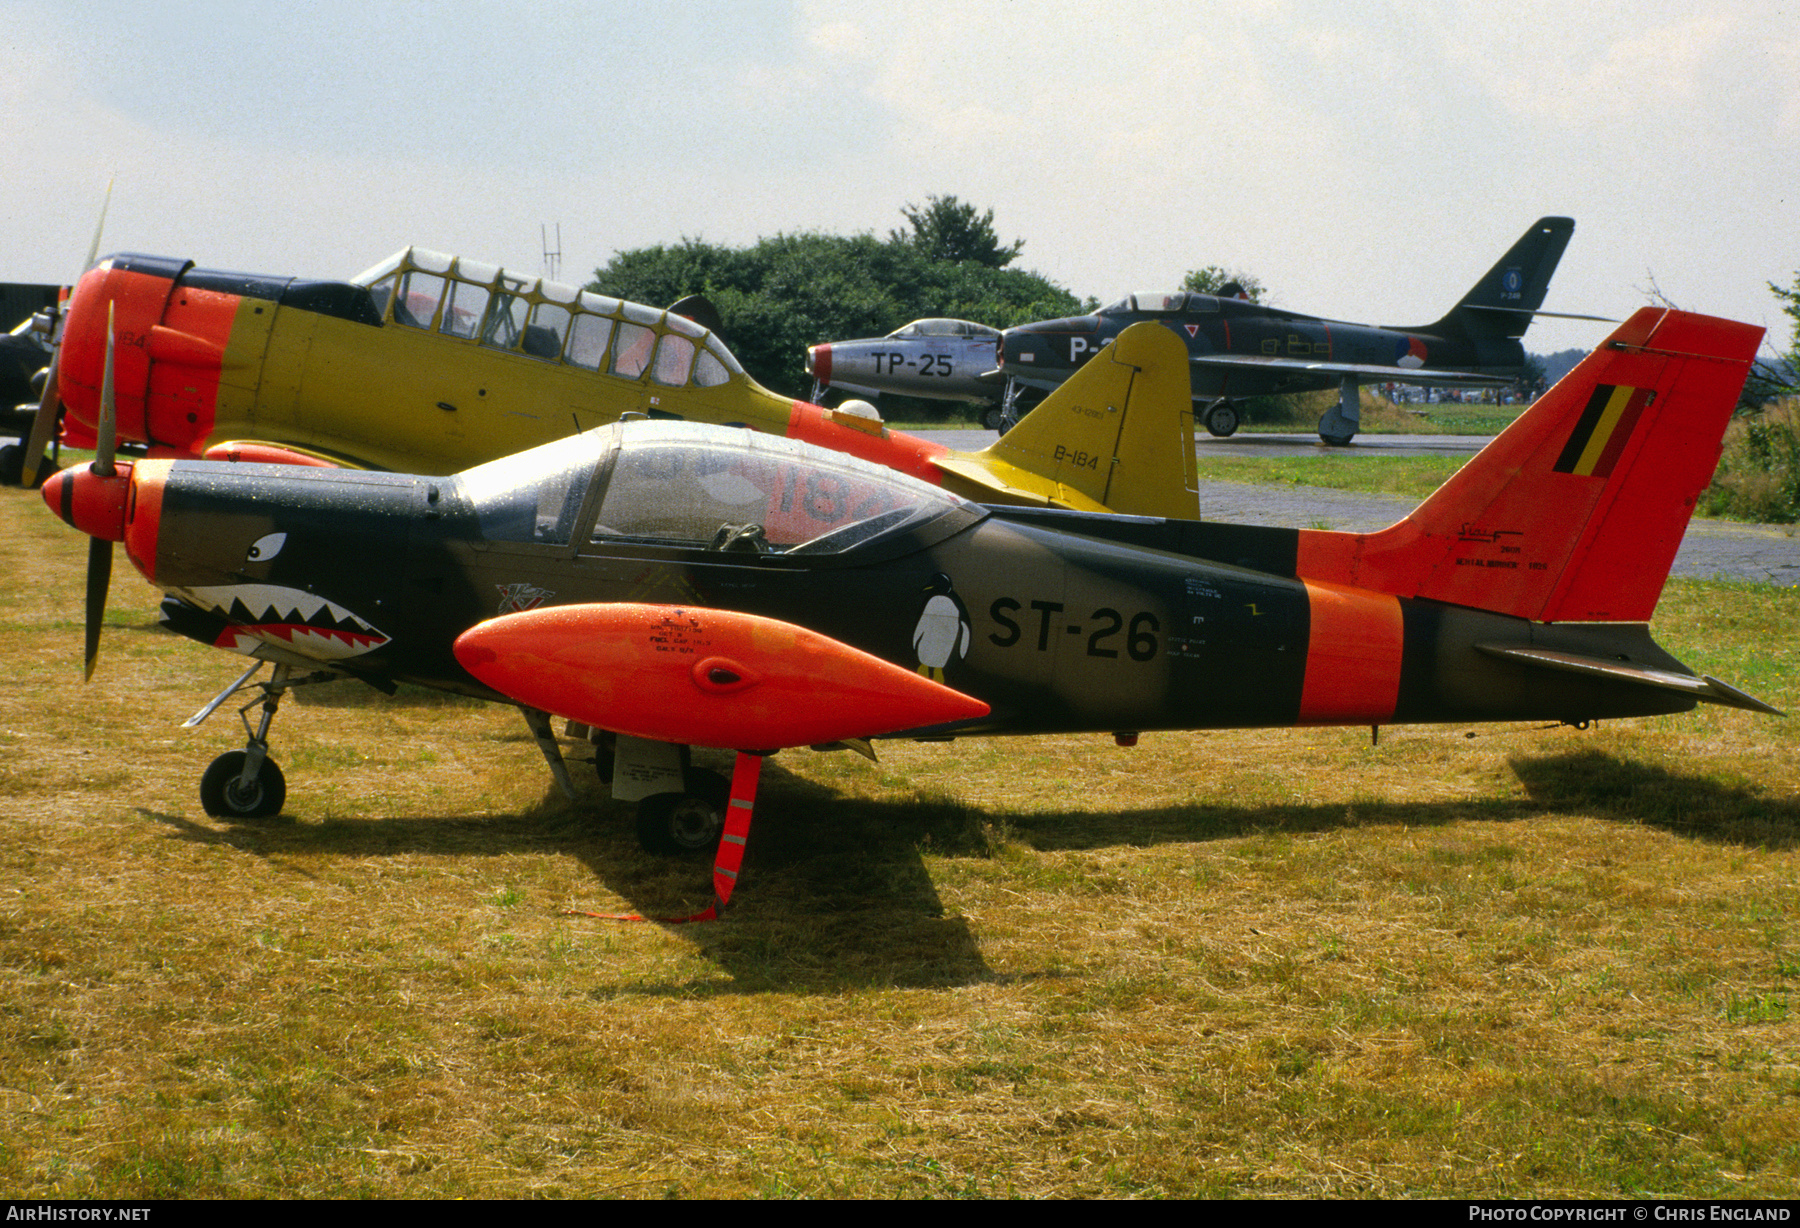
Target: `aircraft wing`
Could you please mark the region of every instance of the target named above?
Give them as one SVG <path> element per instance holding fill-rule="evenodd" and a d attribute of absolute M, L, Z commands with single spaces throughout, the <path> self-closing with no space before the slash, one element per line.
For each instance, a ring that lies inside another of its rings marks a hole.
<path fill-rule="evenodd" d="M 457 660 L 477 678 L 520 703 L 607 730 L 653 741 L 749 750 L 815 745 L 961 722 L 988 715 L 988 704 L 817 632 L 767 617 L 729 610 L 625 603 L 545 607 L 488 620 L 461 634 L 453 644 Z"/>
<path fill-rule="evenodd" d="M 1380 364 L 1355 364 L 1244 355 L 1203 355 L 1190 357 L 1190 365 L 1221 370 L 1276 372 L 1340 378 L 1348 376 L 1367 382 L 1394 382 L 1425 386 L 1458 387 L 1503 387 L 1514 383 L 1513 379 L 1463 372 L 1424 368 L 1409 368 Z"/>

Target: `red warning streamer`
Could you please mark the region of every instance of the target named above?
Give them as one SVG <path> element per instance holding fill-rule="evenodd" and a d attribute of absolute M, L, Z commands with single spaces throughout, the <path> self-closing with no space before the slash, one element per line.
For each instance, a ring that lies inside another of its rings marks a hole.
<path fill-rule="evenodd" d="M 736 758 L 723 829 L 713 871 L 714 903 L 700 913 L 682 917 L 647 917 L 640 914 L 617 914 L 568 909 L 566 914 L 622 921 L 651 921 L 667 924 L 681 924 L 717 920 L 724 912 L 737 882 L 753 816 L 754 803 L 764 756 L 750 752 L 739 752 Z"/>

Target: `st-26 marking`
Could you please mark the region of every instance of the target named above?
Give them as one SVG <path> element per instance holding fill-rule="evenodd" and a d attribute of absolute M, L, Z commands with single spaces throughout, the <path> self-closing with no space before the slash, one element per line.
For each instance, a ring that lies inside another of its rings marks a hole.
<path fill-rule="evenodd" d="M 1141 662 L 1153 661 L 1158 651 L 1157 633 L 1162 628 L 1154 613 L 1144 611 L 1131 616 L 1125 644 L 1130 659 Z M 1102 625 L 1087 636 L 1086 656 L 1116 659 L 1121 655 L 1116 648 L 1102 646 L 1126 628 L 1125 616 L 1111 607 L 1101 607 L 1088 616 Z M 1009 648 L 1019 643 L 1022 636 L 1021 626 L 1010 616 L 1021 611 L 1021 603 L 1014 598 L 1000 597 L 990 607 L 990 617 L 1005 631 L 990 633 L 988 639 L 998 647 Z M 1050 647 L 1053 616 L 1064 612 L 1064 603 L 1032 599 L 1028 607 L 1039 615 L 1035 648 L 1046 652 Z M 1081 624 L 1069 623 L 1062 628 L 1069 635 L 1080 636 L 1084 629 Z"/>

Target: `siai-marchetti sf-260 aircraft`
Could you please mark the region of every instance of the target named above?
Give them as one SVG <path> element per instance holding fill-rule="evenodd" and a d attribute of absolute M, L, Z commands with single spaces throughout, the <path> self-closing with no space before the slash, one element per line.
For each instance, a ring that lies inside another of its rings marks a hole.
<path fill-rule="evenodd" d="M 1520 339 L 1540 311 L 1551 277 L 1574 230 L 1572 218 L 1540 218 L 1443 318 L 1431 325 L 1382 327 L 1337 322 L 1230 297 L 1177 291 L 1130 295 L 1089 315 L 1022 324 L 1002 333 L 997 378 L 1005 379 L 1004 421 L 1017 418 L 1024 389 L 1052 390 L 1132 323 L 1153 320 L 1182 338 L 1190 353 L 1193 399 L 1202 407 L 1197 418 L 1213 435 L 1232 435 L 1240 421 L 1239 401 L 1256 396 L 1340 388 L 1340 401 L 1319 420 L 1319 435 L 1328 444 L 1347 445 L 1359 427 L 1358 385 L 1379 382 L 1466 388 L 1503 386 L 1523 373 L 1525 358 Z"/>
<path fill-rule="evenodd" d="M 1647 627 L 1697 494 L 1707 482 L 1762 329 L 1715 318 L 1644 308 L 1406 519 L 1374 534 L 1300 530 L 977 505 L 901 474 L 793 441 L 691 424 L 629 422 L 443 478 L 158 459 L 64 471 L 43 488 L 47 503 L 106 550 L 116 540 L 158 589 L 170 629 L 275 664 L 271 680 L 235 684 L 262 696 L 262 716 L 246 747 L 215 760 L 200 786 L 207 811 L 244 818 L 278 812 L 287 786 L 267 753 L 268 722 L 285 689 L 329 676 L 422 684 L 518 705 L 566 785 L 548 713 L 616 734 L 614 795 L 638 798 L 639 834 L 654 848 L 705 845 L 726 822 L 721 858 L 740 854 L 761 757 L 780 748 L 858 743 L 863 739 L 1091 731 L 1128 739 L 1143 730 L 1606 718 L 1679 712 L 1701 701 L 1774 712 L 1726 683 L 1697 675 L 1654 644 Z M 740 751 L 731 791 L 682 771 L 688 745 Z M 1139 361 L 1183 371 L 1187 352 L 1168 331 L 1148 327 Z"/>
<path fill-rule="evenodd" d="M 68 445 L 94 448 L 100 431 L 102 370 L 113 353 L 115 436 L 152 457 L 195 457 L 447 474 L 618 420 L 628 414 L 742 426 L 844 451 L 981 501 L 1194 518 L 1191 408 L 1140 395 L 1126 366 L 1079 396 L 1049 402 L 1018 437 L 977 452 L 961 452 L 887 428 L 879 421 L 780 397 L 754 382 L 715 334 L 680 313 L 623 301 L 413 247 L 348 282 L 311 281 L 197 269 L 185 261 L 138 255 L 108 256 L 79 279 L 62 320 L 60 344 L 29 441 L 0 466 L 30 481 L 54 432 Z"/>

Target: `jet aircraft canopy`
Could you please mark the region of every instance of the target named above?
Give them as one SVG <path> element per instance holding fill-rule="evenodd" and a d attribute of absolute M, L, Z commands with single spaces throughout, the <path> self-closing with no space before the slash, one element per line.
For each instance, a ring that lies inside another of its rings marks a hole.
<path fill-rule="evenodd" d="M 673 312 L 607 297 L 556 282 L 514 274 L 496 266 L 411 246 L 351 280 L 371 290 L 377 311 L 399 325 L 477 341 L 484 346 L 632 380 L 648 374 L 651 382 L 669 387 L 714 387 L 744 373 L 740 363 L 711 331 Z"/>
<path fill-rule="evenodd" d="M 971 321 L 949 318 L 926 318 L 910 322 L 888 335 L 892 338 L 928 338 L 945 337 L 968 338 L 997 338 L 1000 334 L 998 329 Z"/>
<path fill-rule="evenodd" d="M 457 479 L 487 541 L 564 546 L 577 539 L 591 547 L 625 543 L 760 554 L 831 555 L 937 525 L 933 540 L 972 524 L 986 513 L 977 505 L 897 471 L 767 434 L 684 422 L 638 421 L 616 424 L 465 471 Z"/>
<path fill-rule="evenodd" d="M 1203 311 L 1216 313 L 1218 300 L 1214 295 L 1195 292 L 1171 291 L 1133 294 L 1101 308 L 1098 314 L 1121 314 L 1135 312 L 1151 312 L 1170 313 Z"/>

